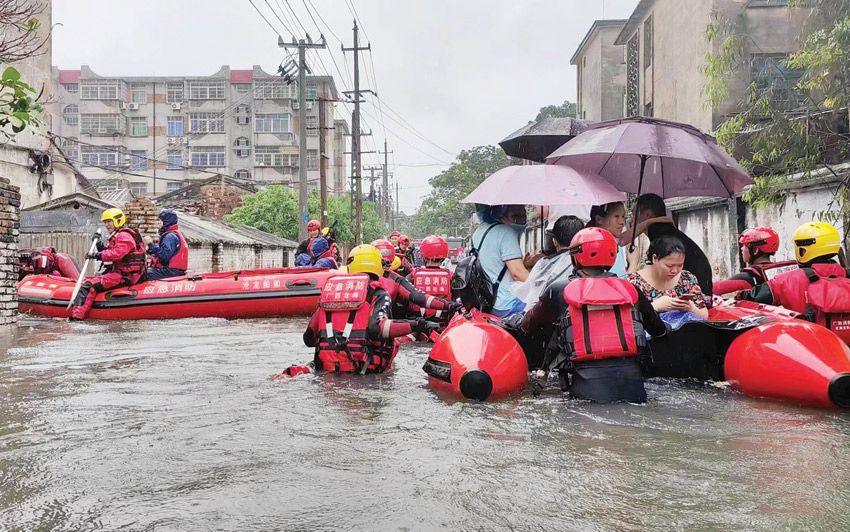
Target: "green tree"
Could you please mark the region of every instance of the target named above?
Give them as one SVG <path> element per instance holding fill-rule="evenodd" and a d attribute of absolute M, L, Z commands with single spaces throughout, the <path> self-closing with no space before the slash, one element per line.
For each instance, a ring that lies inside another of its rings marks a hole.
<path fill-rule="evenodd" d="M 243 205 L 226 217 L 227 221 L 247 225 L 292 240 L 298 240 L 298 194 L 290 188 L 280 185 L 272 185 L 261 191 L 243 198 Z M 338 242 L 351 246 L 354 242 L 354 218 L 351 208 L 350 196 L 328 196 L 328 219 L 331 224 L 336 223 L 335 228 Z M 364 241 L 369 242 L 386 235 L 386 229 L 377 213 L 374 203 L 363 201 L 363 225 Z M 314 190 L 308 198 L 308 212 L 311 218 L 320 219 L 318 194 Z"/>
<path fill-rule="evenodd" d="M 35 94 L 35 89 L 21 80 L 19 72 L 14 67 L 7 67 L 0 77 L 0 131 L 6 139 L 11 139 L 13 134 L 22 132 L 26 127 L 40 124 L 37 115 L 43 110 L 37 99 L 41 96 Z"/>
<path fill-rule="evenodd" d="M 48 37 L 39 36 L 41 25 L 37 17 L 43 12 L 44 8 L 41 2 L 34 2 L 27 0 L 0 0 L 0 64 L 9 64 L 27 60 L 44 52 Z M 36 94 L 36 90 L 22 80 L 19 71 L 11 65 L 4 69 L 0 78 L 0 134 L 7 140 L 11 139 L 15 133 L 19 133 L 28 127 L 40 124 L 37 115 L 43 110 L 38 100 L 42 94 Z"/>
<path fill-rule="evenodd" d="M 425 199 L 414 217 L 414 226 L 418 237 L 429 234 L 454 234 L 460 228 L 468 226 L 470 217 L 474 212 L 474 205 L 459 202 L 465 197 L 490 175 L 500 169 L 518 162 L 514 159 L 508 157 L 501 148 L 494 146 L 478 146 L 461 152 L 458 156 L 456 162 L 447 169 L 429 180 L 432 190 Z"/>
<path fill-rule="evenodd" d="M 577 107 L 576 103 L 570 102 L 565 100 L 561 105 L 549 105 L 541 108 L 534 120 L 535 122 L 547 118 L 562 118 L 566 117 L 573 118 L 577 117 Z"/>
<path fill-rule="evenodd" d="M 752 80 L 740 105 L 740 114 L 722 124 L 716 132 L 717 138 L 729 151 L 745 155 L 742 162 L 756 177 L 756 183 L 743 199 L 756 205 L 779 201 L 784 198 L 783 186 L 791 173 L 807 175 L 819 168 L 831 169 L 829 162 L 846 159 L 850 137 L 846 132 L 846 108 L 850 102 L 850 3 L 845 0 L 793 0 L 788 4 L 793 8 L 811 9 L 798 53 L 766 62 L 762 68 L 771 75 Z M 717 51 L 707 55 L 702 71 L 705 77 L 703 92 L 707 105 L 716 106 L 728 97 L 730 84 L 736 78 L 746 74 L 752 69 L 751 48 L 745 18 L 729 19 L 715 12 L 705 34 Z M 828 218 L 837 219 L 838 213 L 823 213 Z M 842 187 L 838 200 L 846 194 Z"/>

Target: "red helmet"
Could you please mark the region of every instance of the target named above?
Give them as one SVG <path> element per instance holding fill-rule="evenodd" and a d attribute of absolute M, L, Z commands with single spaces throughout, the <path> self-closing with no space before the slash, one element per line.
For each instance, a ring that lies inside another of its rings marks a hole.
<path fill-rule="evenodd" d="M 394 236 L 396 237 L 400 237 L 401 235 L 400 231 L 394 230 L 389 233 L 387 239 L 388 239 Z"/>
<path fill-rule="evenodd" d="M 398 243 L 405 246 L 409 246 L 411 242 L 409 236 L 402 234 L 399 237 Z"/>
<path fill-rule="evenodd" d="M 618 246 L 613 234 L 606 230 L 598 227 L 590 227 L 581 230 L 575 235 L 570 243 L 569 251 L 577 267 L 600 267 L 611 268 L 615 263 L 618 250 Z"/>
<path fill-rule="evenodd" d="M 316 220 L 310 220 L 307 224 L 307 230 L 310 231 L 319 230 L 321 226 L 320 227 L 320 222 Z"/>
<path fill-rule="evenodd" d="M 395 250 L 393 246 L 388 240 L 384 239 L 379 239 L 372 242 L 371 245 L 377 248 L 380 253 L 382 258 L 382 262 L 390 263 L 394 260 L 396 255 Z"/>
<path fill-rule="evenodd" d="M 753 255 L 763 254 L 772 255 L 778 251 L 780 241 L 778 233 L 770 228 L 761 227 L 757 228 L 744 230 L 739 239 L 739 244 L 747 246 Z"/>
<path fill-rule="evenodd" d="M 439 236 L 431 235 L 424 239 L 419 246 L 420 254 L 427 260 L 445 259 L 448 255 L 448 245 L 445 239 Z"/>

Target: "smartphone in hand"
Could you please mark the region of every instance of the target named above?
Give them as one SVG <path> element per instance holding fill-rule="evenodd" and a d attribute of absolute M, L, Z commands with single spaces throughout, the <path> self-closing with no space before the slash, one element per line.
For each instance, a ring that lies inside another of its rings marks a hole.
<path fill-rule="evenodd" d="M 678 299 L 689 301 L 694 301 L 697 297 L 697 295 L 692 293 L 688 293 L 678 296 Z"/>

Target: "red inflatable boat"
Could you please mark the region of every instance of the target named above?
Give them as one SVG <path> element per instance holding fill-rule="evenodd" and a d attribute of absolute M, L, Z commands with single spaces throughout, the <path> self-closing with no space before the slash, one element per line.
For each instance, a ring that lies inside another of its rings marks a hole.
<path fill-rule="evenodd" d="M 251 318 L 308 315 L 315 310 L 321 290 L 328 278 L 337 275 L 339 271 L 320 268 L 283 268 L 259 270 L 236 271 L 185 276 L 147 282 L 98 294 L 88 319 L 114 320 L 171 319 L 194 317 Z M 20 312 L 37 316 L 65 318 L 71 314 L 67 307 L 76 280 L 46 275 L 32 275 L 19 282 L 17 289 Z"/>
<path fill-rule="evenodd" d="M 733 388 L 751 397 L 766 398 L 823 408 L 850 408 L 850 349 L 833 333 L 823 327 L 798 318 L 795 313 L 780 308 L 743 302 L 712 308 L 709 320 L 689 323 L 650 343 L 650 353 L 643 362 L 645 376 L 672 377 L 728 381 Z M 469 315 L 457 315 L 435 345 L 424 367 L 433 388 L 469 398 L 482 400 L 519 391 L 526 385 L 528 369 L 523 351 L 513 337 L 501 327 L 498 318 L 474 311 Z"/>
<path fill-rule="evenodd" d="M 528 382 L 528 366 L 524 352 L 511 334 L 504 330 L 499 319 L 473 309 L 469 314 L 455 316 L 432 348 L 430 355 L 423 368 L 428 375 L 429 383 L 434 389 L 459 395 L 470 399 L 483 400 L 507 395 L 521 390 Z"/>

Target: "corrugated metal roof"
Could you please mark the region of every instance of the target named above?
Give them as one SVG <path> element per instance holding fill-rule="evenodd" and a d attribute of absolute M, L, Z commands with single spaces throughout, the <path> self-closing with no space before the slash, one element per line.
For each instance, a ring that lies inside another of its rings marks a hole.
<path fill-rule="evenodd" d="M 136 197 L 134 193 L 128 188 L 120 188 L 122 189 L 103 191 L 98 190 L 99 196 L 104 200 L 119 206 L 123 206 L 128 202 Z"/>
<path fill-rule="evenodd" d="M 296 248 L 298 243 L 251 227 L 219 221 L 209 218 L 178 212 L 179 225 L 182 233 L 188 242 L 205 244 L 222 243 L 245 245 L 260 245 L 272 247 Z"/>

